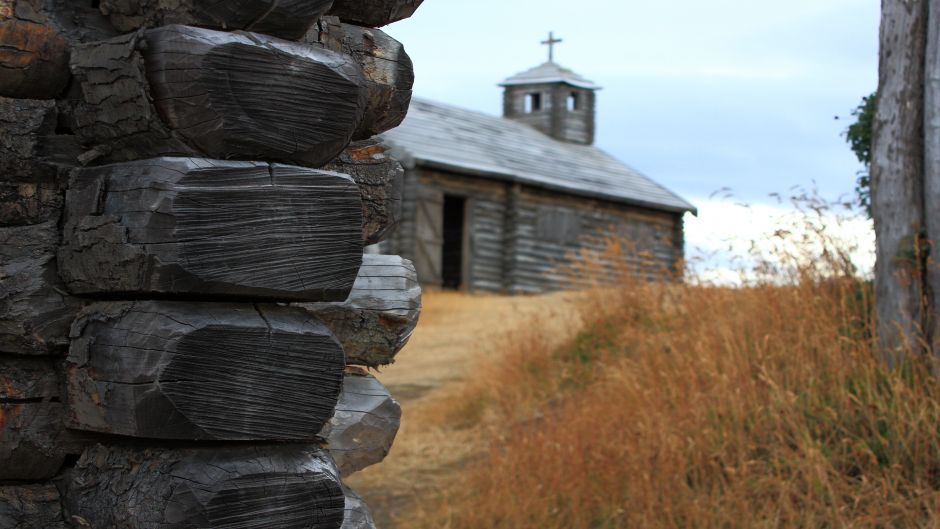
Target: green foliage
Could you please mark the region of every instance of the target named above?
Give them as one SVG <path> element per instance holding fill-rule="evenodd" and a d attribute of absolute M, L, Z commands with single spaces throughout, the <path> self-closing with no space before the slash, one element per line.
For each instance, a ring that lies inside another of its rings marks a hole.
<path fill-rule="evenodd" d="M 859 105 L 852 113 L 856 120 L 845 132 L 846 139 L 859 161 L 866 168 L 859 172 L 856 187 L 856 191 L 860 204 L 871 217 L 870 200 L 870 175 L 869 168 L 871 160 L 871 151 L 873 128 L 877 98 L 877 92 L 864 97 Z"/>

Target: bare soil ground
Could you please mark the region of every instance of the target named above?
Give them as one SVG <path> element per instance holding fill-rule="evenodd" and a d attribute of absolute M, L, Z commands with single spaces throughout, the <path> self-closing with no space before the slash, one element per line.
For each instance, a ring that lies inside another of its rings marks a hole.
<path fill-rule="evenodd" d="M 507 334 L 539 321 L 555 335 L 551 340 L 565 340 L 577 328 L 574 293 L 559 293 L 537 296 L 514 297 L 490 295 L 472 295 L 450 292 L 425 292 L 420 322 L 409 344 L 398 356 L 395 364 L 382 370 L 378 377 L 401 403 L 403 410 L 402 426 L 391 452 L 386 461 L 351 477 L 348 482 L 371 506 L 380 529 L 406 528 L 409 514 L 453 479 L 462 464 L 475 454 L 480 444 L 474 430 L 450 424 L 439 403 L 459 393 L 462 382 L 475 375 L 475 367 L 482 362 L 497 362 Z"/>

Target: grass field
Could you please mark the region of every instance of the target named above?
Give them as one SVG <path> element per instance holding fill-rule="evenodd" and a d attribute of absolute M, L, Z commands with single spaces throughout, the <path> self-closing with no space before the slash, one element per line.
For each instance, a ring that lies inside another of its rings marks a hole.
<path fill-rule="evenodd" d="M 940 528 L 940 389 L 929 365 L 915 362 L 893 372 L 885 368 L 873 345 L 870 285 L 859 279 L 837 251 L 822 245 L 816 259 L 797 259 L 741 287 L 638 282 L 624 274 L 617 288 L 540 298 L 481 298 L 430 294 L 423 331 L 387 380 L 419 385 L 429 371 L 436 382 L 421 398 L 405 399 L 405 428 L 389 462 L 357 478 L 378 512 L 391 512 L 391 527 L 402 529 L 743 528 Z M 464 334 L 462 330 L 482 309 L 493 318 Z M 437 360 L 433 344 L 458 351 L 431 369 Z M 565 306 L 556 314 L 542 311 Z"/>

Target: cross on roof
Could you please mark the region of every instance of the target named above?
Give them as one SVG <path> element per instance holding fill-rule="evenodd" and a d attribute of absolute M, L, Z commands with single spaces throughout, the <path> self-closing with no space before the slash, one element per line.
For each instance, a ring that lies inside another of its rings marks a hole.
<path fill-rule="evenodd" d="M 540 43 L 543 45 L 547 45 L 549 48 L 549 62 L 554 62 L 553 57 L 554 59 L 554 46 L 559 43 L 564 41 L 561 39 L 555 39 L 553 32 L 549 32 L 549 39 Z"/>

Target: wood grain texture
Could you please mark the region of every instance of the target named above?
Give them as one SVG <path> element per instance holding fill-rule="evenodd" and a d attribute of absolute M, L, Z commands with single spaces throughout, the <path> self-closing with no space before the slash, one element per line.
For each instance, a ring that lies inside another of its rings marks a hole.
<path fill-rule="evenodd" d="M 875 276 L 876 305 L 879 336 L 887 360 L 893 364 L 901 361 L 906 351 L 919 349 L 924 337 L 923 283 L 922 254 L 917 247 L 922 243 L 925 226 L 923 195 L 924 70 L 926 34 L 926 0 L 883 0 L 882 9 L 879 96 L 874 125 L 870 173 L 872 181 L 872 210 L 877 241 Z"/>
<path fill-rule="evenodd" d="M 271 305 L 142 301 L 138 302 L 96 304 L 86 309 L 72 327 L 72 343 L 66 363 L 70 428 L 135 437 L 186 440 L 312 440 L 332 415 L 342 386 L 344 365 L 343 351 L 327 328 L 301 310 Z"/>
<path fill-rule="evenodd" d="M 927 40 L 925 64 L 924 123 L 924 195 L 926 230 L 926 235 L 932 250 L 927 263 L 927 279 L 930 286 L 929 295 L 930 309 L 927 334 L 931 342 L 930 347 L 933 355 L 940 355 L 940 295 L 940 228 L 940 2 L 932 0 L 928 4 L 928 17 L 926 22 Z"/>
<path fill-rule="evenodd" d="M 318 42 L 331 50 L 353 57 L 361 67 L 368 92 L 368 100 L 364 118 L 354 134 L 353 139 L 366 139 L 401 125 L 407 113 L 411 100 L 414 81 L 414 70 L 412 61 L 404 49 L 403 45 L 380 30 L 341 23 L 338 17 L 325 17 L 304 39 L 310 42 Z"/>
<path fill-rule="evenodd" d="M 422 4 L 423 0 L 334 0 L 333 6 L 328 14 L 338 16 L 344 21 L 359 25 L 374 27 L 380 27 L 412 16 L 418 7 Z"/>
<path fill-rule="evenodd" d="M 371 511 L 368 506 L 357 493 L 348 487 L 344 486 L 345 498 L 345 509 L 342 529 L 376 529 L 375 523 L 372 516 Z"/>
<path fill-rule="evenodd" d="M 84 94 L 75 111 L 77 134 L 91 148 L 86 160 L 113 162 L 167 155 L 204 156 L 220 159 L 265 160 L 319 168 L 344 150 L 362 119 L 368 94 L 359 66 L 349 57 L 315 46 L 286 41 L 254 33 L 230 33 L 173 25 L 74 48 L 70 66 Z"/>
<path fill-rule="evenodd" d="M 340 156 L 322 168 L 352 176 L 359 187 L 362 203 L 363 225 L 363 245 L 371 245 L 383 241 L 397 225 L 401 217 L 402 205 L 402 186 L 404 171 L 400 163 L 388 154 L 388 147 L 376 138 L 352 143 Z"/>
<path fill-rule="evenodd" d="M 318 450 L 290 445 L 208 447 L 196 449 L 159 449 L 145 450 L 119 446 L 105 447 L 100 445 L 86 451 L 71 474 L 66 493 L 67 513 L 76 525 L 97 528 L 120 529 L 178 529 L 202 527 L 217 529 L 338 529 L 342 524 L 344 513 L 344 494 L 335 470 L 328 457 Z"/>
<path fill-rule="evenodd" d="M 0 73 L 0 95 L 8 97 L 39 99 L 53 99 L 64 90 L 70 77 L 68 66 L 69 43 L 65 37 L 53 28 L 45 25 L 19 20 L 13 18 L 4 20 L 0 16 Z"/>
<path fill-rule="evenodd" d="M 293 40 L 301 38 L 311 25 L 332 6 L 332 0 L 241 0 L 221 2 L 209 0 L 101 0 L 100 7 L 114 26 L 125 33 L 144 27 L 154 27 L 175 24 L 180 24 L 224 30 L 247 30 Z"/>
<path fill-rule="evenodd" d="M 58 229 L 55 220 L 37 225 L 0 228 L 0 353 L 20 355 L 47 355 L 64 353 L 68 343 L 68 330 L 71 322 L 81 305 L 79 301 L 67 295 L 57 273 L 55 255 L 55 249 L 58 242 Z"/>
<path fill-rule="evenodd" d="M 53 484 L 39 484 L 37 485 L 0 486 L 0 528 L 9 529 L 68 529 L 64 521 L 59 491 Z"/>
<path fill-rule="evenodd" d="M 341 476 L 346 477 L 356 472 L 383 461 L 390 450 L 399 429 L 401 417 L 401 407 L 388 391 L 375 377 L 367 375 L 347 374 L 334 415 L 325 425 L 320 435 L 326 440 L 328 450 L 335 461 Z"/>
<path fill-rule="evenodd" d="M 50 479 L 56 475 L 70 453 L 80 452 L 80 442 L 64 427 L 64 408 L 59 390 L 59 378 L 51 359 L 0 356 L 0 481 L 40 481 Z"/>
<path fill-rule="evenodd" d="M 347 364 L 374 367 L 391 364 L 395 356 L 407 343 L 417 323 L 421 308 L 421 291 L 413 264 L 409 261 L 398 256 L 380 255 L 364 255 L 362 268 L 348 299 L 341 303 L 306 303 L 297 305 L 312 313 L 330 327 L 342 345 L 346 354 Z"/>
<path fill-rule="evenodd" d="M 360 193 L 354 181 L 347 175 L 276 164 L 181 158 L 162 158 L 77 170 L 68 191 L 63 246 L 59 253 L 60 270 L 69 289 L 77 294 L 104 293 L 126 297 L 185 295 L 197 295 L 219 299 L 322 300 L 345 300 L 358 274 L 362 251 L 362 219 Z"/>

